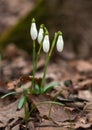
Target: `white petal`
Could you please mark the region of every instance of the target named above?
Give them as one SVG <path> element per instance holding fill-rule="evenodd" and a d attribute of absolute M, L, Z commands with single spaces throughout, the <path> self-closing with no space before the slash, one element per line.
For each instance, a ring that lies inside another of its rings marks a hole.
<path fill-rule="evenodd" d="M 43 51 L 47 53 L 49 52 L 50 44 L 49 40 L 49 36 L 47 35 L 45 35 L 43 42 Z"/>
<path fill-rule="evenodd" d="M 58 51 L 58 52 L 62 52 L 64 45 L 64 43 L 62 35 L 59 35 L 57 40 L 56 47 Z"/>
<path fill-rule="evenodd" d="M 33 23 L 31 25 L 30 33 L 32 40 L 36 40 L 37 36 L 37 30 L 36 25 L 37 24 Z"/>
<path fill-rule="evenodd" d="M 39 44 L 40 44 L 43 38 L 43 36 L 44 32 L 42 28 L 40 28 L 38 35 L 38 39 L 37 39 Z"/>

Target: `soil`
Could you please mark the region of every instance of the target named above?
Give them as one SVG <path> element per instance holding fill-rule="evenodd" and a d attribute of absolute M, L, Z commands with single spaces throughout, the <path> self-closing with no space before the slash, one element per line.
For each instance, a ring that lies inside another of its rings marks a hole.
<path fill-rule="evenodd" d="M 56 58 L 52 58 L 48 66 L 46 78 L 46 85 L 54 81 L 59 83 L 59 86 L 55 85 L 48 93 L 44 94 L 37 95 L 33 94 L 28 94 L 27 97 L 28 98 L 27 111 L 31 111 L 29 119 L 27 123 L 28 124 L 25 124 L 24 119 L 25 117 L 24 108 L 18 109 L 19 100 L 23 95 L 23 90 L 21 89 L 21 85 L 25 85 L 26 89 L 28 89 L 29 88 L 32 81 L 32 65 L 33 67 L 32 60 L 32 56 L 27 54 L 25 51 L 18 49 L 15 45 L 11 44 L 3 51 L 2 57 L 0 61 L 0 97 L 10 92 L 19 92 L 19 94 L 17 95 L 10 95 L 3 99 L 0 98 L 0 130 L 55 130 L 90 130 L 92 129 L 92 59 L 82 60 L 84 59 L 71 59 L 71 57 L 69 61 L 69 55 L 67 56 L 68 60 L 64 59 L 63 57 L 58 55 L 54 56 Z M 38 83 L 40 83 L 43 73 L 45 62 L 46 55 L 42 53 L 38 63 L 36 76 L 34 80 Z"/>

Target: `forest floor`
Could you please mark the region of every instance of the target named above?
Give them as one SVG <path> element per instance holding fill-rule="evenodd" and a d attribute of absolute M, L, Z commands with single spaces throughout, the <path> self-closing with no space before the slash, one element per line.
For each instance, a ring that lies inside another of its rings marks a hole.
<path fill-rule="evenodd" d="M 47 71 L 46 80 L 46 84 L 49 84 L 51 82 L 57 82 L 61 85 L 59 87 L 55 86 L 54 86 L 52 90 L 45 94 L 35 95 L 33 94 L 28 96 L 29 100 L 30 101 L 28 106 L 27 107 L 28 111 L 32 110 L 33 106 L 35 106 L 35 109 L 31 112 L 29 120 L 26 126 L 24 123 L 24 116 L 25 118 L 23 106 L 19 111 L 18 107 L 19 99 L 21 98 L 22 94 L 21 85 L 25 84 L 25 87 L 29 87 L 27 83 L 32 82 L 32 77 L 31 79 L 32 71 L 32 57 L 22 50 L 18 49 L 13 45 L 9 45 L 3 52 L 2 57 L 0 61 L 0 97 L 12 91 L 19 92 L 21 93 L 18 95 L 11 95 L 3 99 L 0 98 L 0 130 L 92 130 L 92 59 L 85 60 L 81 59 L 65 60 L 65 59 L 58 56 L 56 58 L 52 58 L 48 67 Z M 35 79 L 37 82 L 41 82 L 39 81 L 43 74 L 44 67 L 45 61 L 45 55 L 42 55 L 38 63 L 37 71 Z M 57 104 L 53 104 L 49 102 L 54 102 L 54 101 L 58 103 Z M 37 104 L 42 103 L 39 105 Z"/>
<path fill-rule="evenodd" d="M 12 0 L 14 1 L 8 0 L 0 0 L 0 31 L 1 35 L 3 31 L 4 32 L 11 27 L 17 23 L 19 19 L 26 15 L 28 12 L 32 10 L 36 2 L 36 0 L 25 0 L 27 1 L 23 0 Z"/>

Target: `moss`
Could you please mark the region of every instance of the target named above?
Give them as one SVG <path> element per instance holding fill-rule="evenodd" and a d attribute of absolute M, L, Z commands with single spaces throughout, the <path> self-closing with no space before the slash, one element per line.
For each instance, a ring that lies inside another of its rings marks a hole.
<path fill-rule="evenodd" d="M 42 22 L 44 18 L 44 22 L 47 17 L 47 13 L 45 3 L 46 5 L 46 0 L 40 0 L 36 5 L 33 10 L 29 12 L 26 16 L 19 20 L 19 22 L 9 30 L 0 37 L 0 51 L 4 49 L 3 48 L 9 43 L 13 43 L 12 42 L 16 44 L 19 47 L 26 50 L 30 53 L 31 51 L 30 52 L 31 45 L 29 44 L 33 41 L 31 41 L 29 30 L 30 32 L 31 19 L 34 17 L 37 21 L 37 23 L 38 25 L 42 23 Z"/>

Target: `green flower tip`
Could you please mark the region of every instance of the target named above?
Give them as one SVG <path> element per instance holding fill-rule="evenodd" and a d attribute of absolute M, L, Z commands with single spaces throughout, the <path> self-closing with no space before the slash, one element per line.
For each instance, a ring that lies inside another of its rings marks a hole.
<path fill-rule="evenodd" d="M 49 35 L 49 32 L 47 31 L 46 30 L 45 35 Z"/>
<path fill-rule="evenodd" d="M 35 23 L 35 19 L 33 17 L 32 22 L 33 23 Z"/>
<path fill-rule="evenodd" d="M 60 31 L 58 31 L 58 35 L 62 35 L 62 32 Z"/>
<path fill-rule="evenodd" d="M 49 33 L 46 27 L 44 27 L 45 33 L 45 35 L 49 35 Z"/>
<path fill-rule="evenodd" d="M 44 24 L 42 24 L 41 23 L 40 28 L 44 28 Z"/>

